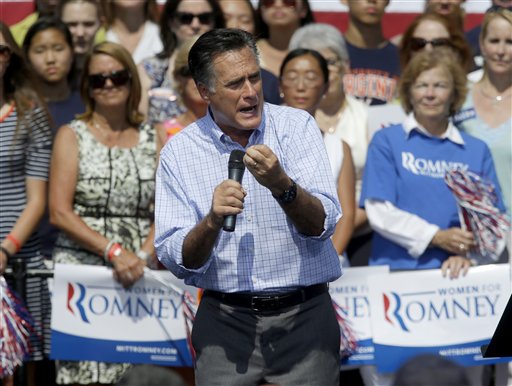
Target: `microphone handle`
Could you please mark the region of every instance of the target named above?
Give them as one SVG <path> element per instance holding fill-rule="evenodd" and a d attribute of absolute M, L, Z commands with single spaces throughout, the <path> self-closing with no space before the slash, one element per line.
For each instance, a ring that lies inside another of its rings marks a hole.
<path fill-rule="evenodd" d="M 228 215 L 224 217 L 223 228 L 223 230 L 228 232 L 232 232 L 235 230 L 236 222 L 236 215 Z M 244 172 L 244 168 L 230 168 L 228 171 L 228 178 L 236 181 L 240 183 L 241 183 L 243 176 Z"/>

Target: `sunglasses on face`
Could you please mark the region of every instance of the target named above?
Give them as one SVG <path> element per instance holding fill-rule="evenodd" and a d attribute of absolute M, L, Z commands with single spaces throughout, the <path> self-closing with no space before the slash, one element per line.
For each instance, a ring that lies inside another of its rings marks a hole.
<path fill-rule="evenodd" d="M 1 56 L 7 59 L 8 58 L 9 58 L 11 54 L 11 50 L 9 46 L 0 44 L 0 56 Z"/>
<path fill-rule="evenodd" d="M 193 22 L 194 18 L 198 18 L 200 24 L 207 25 L 212 24 L 214 19 L 214 16 L 212 12 L 206 12 L 198 14 L 195 14 L 187 12 L 177 12 L 175 16 L 176 20 L 181 24 L 185 25 L 189 25 Z"/>
<path fill-rule="evenodd" d="M 503 10 L 508 10 L 506 11 L 512 12 L 512 6 L 507 6 L 505 7 L 497 5 L 494 5 L 492 6 L 486 10 L 486 13 L 490 13 L 499 12 Z"/>
<path fill-rule="evenodd" d="M 262 0 L 261 3 L 262 6 L 266 8 L 269 8 L 275 5 L 276 1 L 277 0 Z M 296 7 L 296 0 L 281 0 L 282 4 L 287 7 Z"/>
<path fill-rule="evenodd" d="M 126 85 L 131 78 L 130 74 L 127 69 L 122 69 L 124 70 L 115 71 L 109 74 L 93 74 L 88 76 L 89 84 L 92 89 L 100 89 L 105 87 L 107 80 L 110 80 L 114 87 L 118 87 Z"/>
<path fill-rule="evenodd" d="M 426 47 L 427 44 L 429 44 L 433 47 L 447 46 L 451 46 L 450 40 L 447 38 L 440 38 L 429 40 L 428 40 L 421 38 L 411 38 L 410 44 L 411 50 L 416 51 L 420 50 Z"/>

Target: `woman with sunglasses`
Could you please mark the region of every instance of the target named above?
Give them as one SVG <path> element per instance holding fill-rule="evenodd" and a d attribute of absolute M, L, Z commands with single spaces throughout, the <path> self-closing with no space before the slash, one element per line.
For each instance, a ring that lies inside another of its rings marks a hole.
<path fill-rule="evenodd" d="M 212 29 L 224 27 L 224 17 L 217 0 L 167 0 L 163 8 L 160 18 L 160 32 L 163 48 L 156 56 L 145 59 L 139 66 L 139 74 L 142 85 L 142 94 L 140 106 L 141 111 L 147 118 L 150 123 L 161 123 L 184 112 L 186 108 L 179 103 L 173 73 L 177 49 L 188 39 L 199 36 Z"/>
<path fill-rule="evenodd" d="M 403 35 L 400 45 L 400 65 L 405 68 L 413 56 L 417 53 L 423 50 L 430 50 L 440 47 L 445 47 L 450 49 L 456 54 L 458 59 L 467 74 L 473 67 L 473 61 L 471 53 L 471 49 L 462 32 L 455 24 L 451 23 L 444 17 L 435 13 L 429 12 L 420 15 L 410 24 Z"/>
<path fill-rule="evenodd" d="M 455 122 L 459 128 L 485 141 L 490 147 L 504 194 L 506 207 L 510 215 L 512 211 L 512 152 L 511 148 L 512 138 L 512 112 L 511 108 L 512 98 L 512 11 L 503 8 L 495 11 L 486 13 L 482 23 L 480 38 L 480 48 L 484 59 L 483 70 L 484 74 L 482 79 L 472 86 L 462 109 L 455 117 Z"/>
<path fill-rule="evenodd" d="M 317 109 L 322 99 L 329 89 L 329 76 L 328 63 L 320 53 L 311 49 L 298 48 L 290 51 L 283 61 L 280 72 L 280 86 L 283 96 L 283 101 L 286 105 L 304 110 L 314 116 Z M 342 210 L 343 216 L 338 223 L 332 237 L 332 241 L 342 263 L 345 249 L 352 235 L 355 212 L 355 175 L 354 166 L 350 149 L 347 143 L 331 133 L 322 132 L 327 151 Z"/>
<path fill-rule="evenodd" d="M 142 123 L 143 117 L 137 109 L 141 89 L 136 67 L 129 52 L 122 45 L 106 42 L 95 46 L 86 60 L 80 90 L 87 110 L 75 120 L 60 128 L 56 135 L 51 164 L 50 193 L 50 219 L 61 231 L 54 248 L 54 263 L 100 265 L 112 266 L 114 279 L 127 288 L 142 277 L 145 263 L 154 256 L 152 214 L 157 147 L 155 130 L 150 125 Z M 83 383 L 113 384 L 118 381 L 130 365 L 87 361 L 72 362 L 59 361 L 57 368 L 57 382 L 62 384 Z"/>
<path fill-rule="evenodd" d="M 44 103 L 35 90 L 31 73 L 22 59 L 22 55 L 7 26 L 0 21 L 0 186 L 2 191 L 0 201 L 0 276 L 16 260 L 20 259 L 26 264 L 26 269 L 45 269 L 44 259 L 40 252 L 40 239 L 37 233 L 37 227 L 46 207 L 48 169 L 50 161 L 52 134 Z M 25 298 L 28 310 L 35 321 L 35 332 L 30 336 L 31 350 L 27 366 L 31 386 L 35 383 L 34 374 L 35 368 L 49 353 L 50 299 L 46 279 L 33 277 L 26 280 L 26 294 Z M 2 379 L 3 385 L 12 385 L 12 377 Z"/>
<path fill-rule="evenodd" d="M 282 62 L 287 54 L 290 40 L 294 32 L 301 26 L 314 22 L 313 14 L 310 8 L 308 0 L 259 0 L 257 9 L 258 19 L 258 23 L 260 27 L 260 34 L 257 42 L 260 55 L 260 63 L 261 67 L 278 76 Z"/>
<path fill-rule="evenodd" d="M 136 64 L 141 63 L 143 59 L 150 57 L 161 51 L 163 45 L 160 39 L 160 33 L 159 28 L 156 22 L 158 15 L 158 6 L 156 0 L 99 0 L 102 10 L 106 25 L 106 31 L 105 40 L 120 44 L 130 52 Z"/>

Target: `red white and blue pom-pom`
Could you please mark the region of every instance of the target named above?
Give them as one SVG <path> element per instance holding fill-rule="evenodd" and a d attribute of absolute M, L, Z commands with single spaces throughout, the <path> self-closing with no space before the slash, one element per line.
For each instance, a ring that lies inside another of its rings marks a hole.
<path fill-rule="evenodd" d="M 355 353 L 357 349 L 357 338 L 354 332 L 349 320 L 345 318 L 346 312 L 333 298 L 332 301 L 336 316 L 340 329 L 340 353 L 341 359 L 345 359 L 349 357 Z"/>
<path fill-rule="evenodd" d="M 495 187 L 493 183 L 484 179 L 472 172 L 455 169 L 446 173 L 445 180 L 448 186 L 452 191 L 456 199 L 463 228 L 472 232 L 477 246 L 470 252 L 470 256 L 475 259 L 480 263 L 496 262 L 505 245 L 507 232 L 510 230 L 510 223 L 504 214 L 496 206 L 498 199 Z"/>
<path fill-rule="evenodd" d="M 34 331 L 35 322 L 27 310 L 21 298 L 13 291 L 9 287 L 4 277 L 0 275 L 0 379 L 12 375 L 17 367 L 22 365 L 23 361 L 27 358 L 31 351 L 30 336 Z"/>

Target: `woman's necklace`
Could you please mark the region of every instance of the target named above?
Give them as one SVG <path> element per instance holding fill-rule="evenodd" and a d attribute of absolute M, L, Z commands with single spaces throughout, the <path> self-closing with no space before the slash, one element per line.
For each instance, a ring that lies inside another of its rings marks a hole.
<path fill-rule="evenodd" d="M 105 142 L 109 145 L 116 145 L 119 141 L 121 137 L 122 131 L 116 132 L 112 131 L 105 127 L 101 124 L 93 117 L 92 122 L 95 128 L 99 134 L 103 137 Z M 106 125 L 108 126 L 108 122 Z"/>
<path fill-rule="evenodd" d="M 478 88 L 482 96 L 493 101 L 495 105 L 511 97 L 512 93 L 510 92 L 505 94 L 497 95 L 494 96 L 487 93 L 484 89 L 484 87 L 482 83 L 481 82 Z"/>
<path fill-rule="evenodd" d="M 335 132 L 342 115 L 345 109 L 345 102 L 343 102 L 341 106 L 335 115 L 329 115 L 325 113 L 325 112 L 321 110 L 317 110 L 317 120 L 322 131 L 332 134 Z"/>

